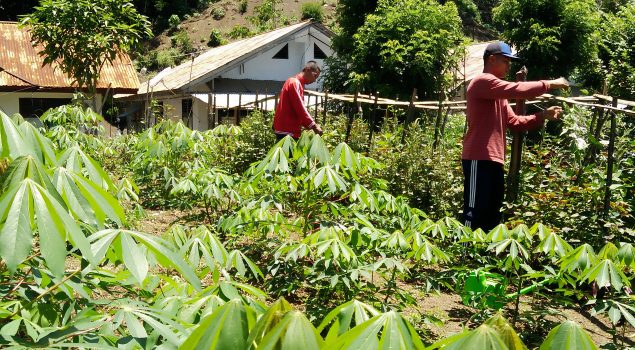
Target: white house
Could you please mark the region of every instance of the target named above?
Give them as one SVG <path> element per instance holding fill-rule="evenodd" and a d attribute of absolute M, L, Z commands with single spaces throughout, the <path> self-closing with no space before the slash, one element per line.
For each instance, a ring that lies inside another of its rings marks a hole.
<path fill-rule="evenodd" d="M 332 32 L 322 25 L 309 20 L 214 48 L 173 68 L 166 69 L 147 82 L 142 84 L 136 95 L 120 97 L 132 111 L 147 110 L 151 100 L 163 107 L 163 117 L 183 120 L 191 129 L 206 130 L 218 121 L 210 118 L 211 103 L 219 109 L 229 110 L 250 101 L 259 100 L 278 93 L 287 78 L 299 72 L 307 61 L 314 60 L 323 67 L 324 59 L 334 54 L 330 45 Z M 321 89 L 321 82 L 307 85 L 307 89 Z M 147 123 L 153 124 L 154 120 L 146 112 Z M 274 103 L 272 98 L 269 103 Z"/>
<path fill-rule="evenodd" d="M 28 30 L 19 27 L 16 22 L 0 22 L 0 110 L 9 116 L 18 113 L 28 119 L 34 119 L 39 117 L 48 109 L 69 103 L 77 90 L 77 86 L 72 84 L 72 79 L 62 72 L 56 64 L 43 66 L 43 57 L 37 53 L 42 50 L 41 46 L 32 46 L 31 36 Z M 106 64 L 103 68 L 97 86 L 97 93 L 96 100 L 97 112 L 101 112 L 102 101 L 105 94 L 109 93 L 116 94 L 137 92 L 139 87 L 139 81 L 131 59 L 126 55 L 121 55 L 111 64 Z"/>

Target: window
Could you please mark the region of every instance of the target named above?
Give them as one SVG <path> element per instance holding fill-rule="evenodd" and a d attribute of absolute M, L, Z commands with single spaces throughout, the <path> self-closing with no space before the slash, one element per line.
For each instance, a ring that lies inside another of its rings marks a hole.
<path fill-rule="evenodd" d="M 286 44 L 271 58 L 276 59 L 288 59 L 289 57 L 289 55 L 288 44 Z"/>
<path fill-rule="evenodd" d="M 25 118 L 39 118 L 45 112 L 49 109 L 72 103 L 71 102 L 71 98 L 19 98 L 19 113 Z"/>
<path fill-rule="evenodd" d="M 327 57 L 327 56 L 323 50 L 315 43 L 314 44 L 314 56 L 312 56 L 316 59 L 326 59 Z"/>

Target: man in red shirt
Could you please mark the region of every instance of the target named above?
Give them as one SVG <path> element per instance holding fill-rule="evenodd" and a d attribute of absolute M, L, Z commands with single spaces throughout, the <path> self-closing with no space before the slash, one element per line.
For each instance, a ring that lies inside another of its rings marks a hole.
<path fill-rule="evenodd" d="M 273 122 L 273 128 L 278 140 L 279 140 L 290 134 L 295 140 L 300 137 L 302 127 L 313 130 L 317 134 L 322 135 L 322 130 L 319 125 L 315 122 L 304 105 L 304 85 L 314 83 L 319 76 L 321 71 L 320 68 L 315 61 L 309 61 L 305 66 L 301 72 L 286 80 L 281 91 Z"/>
<path fill-rule="evenodd" d="M 488 45 L 484 53 L 484 71 L 470 82 L 467 91 L 467 113 L 468 130 L 464 138 L 462 157 L 462 165 L 465 178 L 464 183 L 464 201 L 463 214 L 464 224 L 474 230 L 480 228 L 487 232 L 500 223 L 502 217 L 501 210 L 504 193 L 504 168 L 506 141 L 506 128 L 517 131 L 526 130 L 538 127 L 546 120 L 557 120 L 562 111 L 560 107 L 555 106 L 532 115 L 522 116 L 516 115 L 508 103 L 507 99 L 528 99 L 541 95 L 549 90 L 568 87 L 568 82 L 563 78 L 557 79 L 514 83 L 503 80 L 509 71 L 511 59 L 517 59 L 507 44 L 499 41 Z"/>

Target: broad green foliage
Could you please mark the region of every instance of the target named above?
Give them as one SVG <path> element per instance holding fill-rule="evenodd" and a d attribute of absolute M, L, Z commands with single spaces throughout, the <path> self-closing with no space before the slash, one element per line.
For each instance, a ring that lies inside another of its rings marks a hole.
<path fill-rule="evenodd" d="M 576 323 L 572 321 L 566 321 L 552 330 L 539 349 L 544 350 L 549 350 L 553 349 L 569 350 L 577 349 L 584 350 L 593 350 L 598 348 L 592 341 L 588 334 Z"/>
<path fill-rule="evenodd" d="M 2 118 L 3 164 L 0 185 L 0 274 L 6 283 L 0 284 L 0 347 L 247 349 L 420 349 L 438 339 L 420 338 L 425 332 L 421 323 L 434 318 L 410 312 L 421 301 L 418 291 L 442 290 L 461 294 L 465 303 L 479 308 L 472 319 L 480 319 L 498 308 L 502 312 L 479 327 L 434 343 L 431 349 L 522 349 L 539 346 L 546 334 L 533 329 L 530 315 L 523 312 L 524 295 L 571 304 L 586 298 L 597 314 L 607 314 L 619 342 L 618 326 L 624 322 L 635 325 L 635 304 L 627 288 L 632 281 L 635 250 L 626 235 L 602 245 L 574 240 L 558 225 L 500 225 L 489 232 L 471 230 L 452 218 L 433 219 L 401 197 L 394 197 L 380 178 L 385 165 L 327 133 L 323 137 L 306 132 L 297 142 L 287 137 L 268 149 L 256 151 L 257 140 L 246 138 L 244 128 L 223 126 L 201 134 L 178 123 L 164 122 L 138 135 L 130 135 L 102 142 L 65 142 L 51 148 L 47 137 L 17 118 Z M 190 216 L 184 225 L 174 225 L 160 237 L 145 233 L 124 198 L 134 199 L 136 182 L 147 205 L 163 209 L 172 205 L 203 210 L 203 214 Z M 542 347 L 558 349 L 558 338 L 591 346 L 587 335 L 568 322 L 553 331 Z M 257 158 L 238 173 L 231 160 Z M 248 128 L 265 133 L 258 119 Z M 254 146 L 241 154 L 240 143 Z M 23 155 L 13 147 L 31 150 Z M 511 325 L 502 317 L 510 313 Z M 100 159 L 106 160 L 106 170 L 101 167 Z"/>
<path fill-rule="evenodd" d="M 33 13 L 22 18 L 21 23 L 29 28 L 34 44 L 43 45 L 44 64 L 51 64 L 55 61 L 64 73 L 68 74 L 80 88 L 87 88 L 90 93 L 94 93 L 104 63 L 113 61 L 119 53 L 128 51 L 139 42 L 142 37 L 150 35 L 149 23 L 146 17 L 139 15 L 133 5 L 127 1 L 123 3 L 118 0 L 79 0 L 75 1 L 55 0 L 45 0 L 40 3 Z M 100 28 L 96 33 L 95 28 Z"/>
<path fill-rule="evenodd" d="M 530 80 L 568 76 L 575 68 L 584 66 L 597 55 L 596 30 L 599 20 L 596 2 L 588 0 L 556 0 L 552 1 L 532 0 L 503 0 L 494 10 L 494 21 L 503 32 L 503 37 L 518 50 L 519 56 L 523 58 L 523 63 L 528 68 Z"/>
<path fill-rule="evenodd" d="M 615 14 L 607 14 L 602 23 L 602 34 L 599 47 L 599 55 L 605 69 L 602 73 L 606 74 L 609 95 L 635 100 L 635 3 L 631 3 L 619 8 L 622 9 Z"/>
<path fill-rule="evenodd" d="M 454 3 L 450 2 L 442 5 L 434 1 L 416 1 L 412 0 L 384 1 L 379 0 L 375 13 L 368 15 L 364 24 L 357 29 L 352 41 L 353 49 L 350 56 L 351 72 L 349 77 L 358 87 L 374 91 L 379 91 L 382 96 L 392 96 L 399 95 L 404 99 L 411 94 L 413 88 L 417 88 L 419 99 L 436 99 L 448 92 L 451 86 L 450 72 L 460 59 L 462 50 L 463 36 L 461 30 L 461 22 Z"/>

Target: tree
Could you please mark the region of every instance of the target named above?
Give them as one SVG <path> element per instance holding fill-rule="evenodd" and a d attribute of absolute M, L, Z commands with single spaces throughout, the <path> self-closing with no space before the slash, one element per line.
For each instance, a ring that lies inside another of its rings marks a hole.
<path fill-rule="evenodd" d="M 365 22 L 353 37 L 351 59 L 351 78 L 358 86 L 367 88 L 371 91 L 378 91 L 383 95 L 392 95 L 409 96 L 413 88 L 417 88 L 420 98 L 438 98 L 448 87 L 450 69 L 458 62 L 462 54 L 463 37 L 461 23 L 455 4 L 451 2 L 441 5 L 433 0 L 402 0 L 396 1 L 380 0 L 376 11 L 366 17 Z"/>
<path fill-rule="evenodd" d="M 570 75 L 576 67 L 584 66 L 597 55 L 596 34 L 596 28 L 599 22 L 596 2 L 592 0 L 503 0 L 494 10 L 494 21 L 503 32 L 503 37 L 518 50 L 520 56 L 529 70 L 529 77 L 533 79 L 540 78 L 547 78 Z"/>
<path fill-rule="evenodd" d="M 86 88 L 90 93 L 94 94 L 102 67 L 107 62 L 112 62 L 118 54 L 129 51 L 144 35 L 151 36 L 150 25 L 146 17 L 139 14 L 131 3 L 119 0 L 43 0 L 33 13 L 22 18 L 20 23 L 30 30 L 34 45 L 41 44 L 43 48 L 39 55 L 44 56 L 44 64 L 57 63 L 62 71 L 70 76 L 80 89 Z"/>
<path fill-rule="evenodd" d="M 350 43 L 353 36 L 356 32 L 358 28 L 364 24 L 367 15 L 374 12 L 378 4 L 378 0 L 339 0 L 336 11 L 338 24 L 341 31 L 332 40 L 334 50 L 340 55 L 351 53 L 351 47 Z"/>
<path fill-rule="evenodd" d="M 635 2 L 629 5 L 624 7 L 616 14 L 607 14 L 601 30 L 602 34 L 599 47 L 599 56 L 603 64 L 605 74 L 607 81 L 609 94 L 628 99 L 635 99 Z"/>

